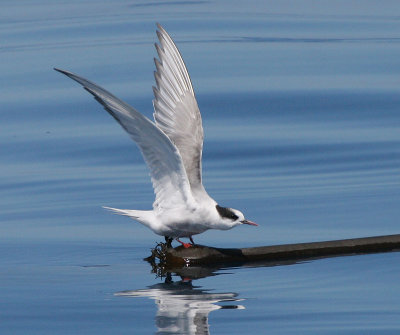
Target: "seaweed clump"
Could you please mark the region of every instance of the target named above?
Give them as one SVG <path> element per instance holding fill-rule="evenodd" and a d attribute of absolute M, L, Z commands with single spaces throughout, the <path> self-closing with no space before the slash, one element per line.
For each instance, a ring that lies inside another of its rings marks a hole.
<path fill-rule="evenodd" d="M 150 263 L 150 264 L 152 268 L 151 273 L 155 273 L 157 278 L 161 278 L 162 279 L 168 276 L 168 273 L 166 269 L 167 261 L 167 251 L 170 246 L 168 243 L 158 242 L 155 247 L 151 249 L 151 254 L 150 256 L 145 258 L 144 260 Z"/>

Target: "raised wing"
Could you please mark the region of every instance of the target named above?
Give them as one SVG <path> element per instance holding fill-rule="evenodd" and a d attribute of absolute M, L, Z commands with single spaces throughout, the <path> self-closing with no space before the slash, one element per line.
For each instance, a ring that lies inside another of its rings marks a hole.
<path fill-rule="evenodd" d="M 160 60 L 155 59 L 156 71 L 154 72 L 157 87 L 153 87 L 155 99 L 153 100 L 154 110 L 154 118 L 157 125 L 171 140 L 176 146 L 180 152 L 187 175 L 194 195 L 205 192 L 202 183 L 201 163 L 203 142 L 203 132 L 201 116 L 196 100 L 191 81 L 183 60 L 178 50 L 173 41 L 166 31 L 158 24 L 159 31 L 157 33 L 160 43 L 155 45 Z"/>
<path fill-rule="evenodd" d="M 155 210 L 178 207 L 183 205 L 190 206 L 194 204 L 194 200 L 191 192 L 189 182 L 182 161 L 179 151 L 166 135 L 151 121 L 130 106 L 99 86 L 73 73 L 58 69 L 55 69 L 81 84 L 118 122 L 124 128 L 139 147 L 145 161 L 149 168 L 154 190 L 156 197 L 153 206 Z"/>

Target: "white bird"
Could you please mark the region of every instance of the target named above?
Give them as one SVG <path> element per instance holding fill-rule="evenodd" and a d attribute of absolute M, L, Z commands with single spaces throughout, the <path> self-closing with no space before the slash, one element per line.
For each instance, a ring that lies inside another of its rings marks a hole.
<path fill-rule="evenodd" d="M 185 247 L 192 246 L 178 239 L 186 236 L 194 244 L 192 236 L 210 229 L 227 230 L 242 224 L 257 226 L 254 222 L 245 219 L 243 213 L 238 210 L 219 206 L 216 201 L 209 196 L 202 184 L 202 169 L 201 164 L 203 141 L 202 120 L 188 72 L 179 51 L 168 33 L 158 24 L 157 36 L 160 44 L 155 44 L 159 59 L 155 59 L 156 70 L 154 73 L 156 85 L 153 89 L 154 123 L 130 106 L 96 84 L 73 73 L 59 69 L 55 69 L 81 84 L 117 121 L 137 144 L 149 169 L 155 196 L 152 210 L 133 210 L 104 207 L 118 214 L 125 215 L 145 225 L 155 233 L 164 236 L 169 246 L 174 238 Z"/>

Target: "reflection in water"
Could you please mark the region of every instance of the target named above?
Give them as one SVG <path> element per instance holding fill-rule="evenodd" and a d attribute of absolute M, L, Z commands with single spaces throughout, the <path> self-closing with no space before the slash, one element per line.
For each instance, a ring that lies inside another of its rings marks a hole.
<path fill-rule="evenodd" d="M 221 306 L 216 303 L 223 302 L 236 302 L 241 300 L 237 298 L 237 293 L 209 293 L 208 291 L 192 285 L 191 281 L 182 280 L 177 282 L 173 282 L 169 274 L 165 282 L 150 286 L 146 289 L 117 292 L 116 296 L 141 297 L 148 297 L 155 300 L 158 309 L 155 320 L 158 330 L 155 334 L 209 334 L 208 315 L 211 311 L 219 309 L 245 309 L 240 305 L 227 305 Z"/>

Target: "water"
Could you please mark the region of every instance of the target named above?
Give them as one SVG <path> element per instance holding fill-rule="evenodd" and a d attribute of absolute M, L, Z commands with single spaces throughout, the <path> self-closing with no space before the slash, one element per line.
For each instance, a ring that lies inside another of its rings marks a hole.
<path fill-rule="evenodd" d="M 1 32 L 1 163 L 0 168 L 1 197 L 0 228 L 1 269 L 0 330 L 1 334 L 122 334 L 126 333 L 227 334 L 260 333 L 283 334 L 398 334 L 400 327 L 399 253 L 343 257 L 267 267 L 217 269 L 192 282 L 175 274 L 166 282 L 156 277 L 143 259 L 159 239 L 145 228 L 125 218 L 109 215 L 101 205 L 148 210 L 154 198 L 145 166 L 134 144 L 92 98 L 76 84 L 52 70 L 55 65 L 94 80 L 150 117 L 154 66 L 155 21 L 163 24 L 177 42 L 189 69 L 203 117 L 205 131 L 204 158 L 204 182 L 210 194 L 222 204 L 243 210 L 260 227 L 240 227 L 227 232 L 210 231 L 194 238 L 198 243 L 223 247 L 239 247 L 326 240 L 399 233 L 400 164 L 400 37 L 399 4 L 395 1 L 364 1 L 362 8 L 357 1 L 282 1 L 278 2 L 202 1 L 128 2 L 120 1 L 39 1 L 29 2 L 2 1 Z"/>

